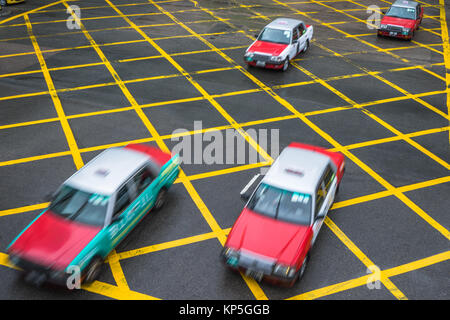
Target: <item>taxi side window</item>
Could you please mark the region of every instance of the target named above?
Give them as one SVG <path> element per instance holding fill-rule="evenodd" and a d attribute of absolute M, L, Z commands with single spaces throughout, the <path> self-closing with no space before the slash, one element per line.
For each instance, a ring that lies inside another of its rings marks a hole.
<path fill-rule="evenodd" d="M 416 9 L 417 20 L 418 18 L 419 20 L 421 12 L 421 8 L 420 4 L 419 4 Z"/>
<path fill-rule="evenodd" d="M 297 41 L 299 38 L 299 33 L 298 28 L 294 28 L 293 33 L 293 37 L 292 39 L 293 43 Z"/>
<path fill-rule="evenodd" d="M 303 23 L 298 26 L 300 36 L 304 34 L 305 30 L 305 27 Z"/>
<path fill-rule="evenodd" d="M 334 175 L 334 173 L 332 169 L 331 169 L 329 165 L 328 164 L 326 171 L 325 170 L 324 181 L 325 191 L 328 192 L 330 188 L 332 183 L 332 179 Z"/>
<path fill-rule="evenodd" d="M 133 178 L 133 180 L 136 187 L 136 190 L 137 196 L 141 194 L 151 183 L 154 179 L 154 176 L 152 172 L 147 167 L 143 167 Z"/>
<path fill-rule="evenodd" d="M 320 183 L 316 192 L 316 200 L 315 215 L 317 215 L 318 214 L 326 196 L 326 191 L 324 188 L 324 180 L 322 179 Z"/>
<path fill-rule="evenodd" d="M 121 213 L 131 202 L 130 201 L 127 185 L 124 185 L 118 192 L 117 194 L 115 206 L 113 215 L 114 217 Z"/>

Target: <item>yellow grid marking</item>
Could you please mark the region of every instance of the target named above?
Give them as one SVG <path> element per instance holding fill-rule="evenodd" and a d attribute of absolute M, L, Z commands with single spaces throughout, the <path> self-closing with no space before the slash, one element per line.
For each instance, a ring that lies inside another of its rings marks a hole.
<path fill-rule="evenodd" d="M 447 25 L 447 22 L 445 8 L 445 4 L 444 0 L 439 0 L 440 19 L 441 25 L 441 36 L 443 44 L 444 61 L 446 70 L 446 79 L 447 101 L 446 99 L 447 107 L 447 112 L 450 118 L 450 46 L 449 42 L 450 42 Z M 449 145 L 450 143 L 450 132 L 449 134 Z M 449 117 L 449 122 L 450 124 L 450 119 Z"/>
<path fill-rule="evenodd" d="M 371 266 L 375 265 L 347 236 L 337 226 L 328 216 L 324 221 L 324 222 L 333 232 L 347 247 L 365 266 L 369 268 Z M 380 280 L 384 285 L 397 299 L 402 300 L 406 300 L 407 298 L 392 282 L 388 277 L 384 276 L 383 272 L 381 272 L 379 281 Z"/>
<path fill-rule="evenodd" d="M 382 197 L 391 195 L 404 192 L 442 183 L 448 182 L 450 177 L 444 177 L 442 178 L 436 179 L 397 188 L 391 187 L 393 188 L 370 195 L 360 197 L 336 203 L 333 205 L 332 209 L 334 209 L 354 204 L 368 201 Z M 405 297 L 400 292 L 396 291 L 396 287 L 390 282 L 389 277 L 411 271 L 438 262 L 449 259 L 449 252 L 448 252 L 430 257 L 408 264 L 386 270 L 383 271 L 385 287 L 387 285 L 393 294 L 399 298 Z M 120 289 L 118 286 L 114 286 L 96 281 L 86 289 L 86 290 L 119 299 L 124 299 L 131 298 L 136 299 L 141 298 L 150 299 L 154 299 L 154 297 L 142 294 L 129 290 Z M 430 134 L 435 132 L 448 131 L 448 127 L 439 128 L 417 132 L 412 134 L 400 135 L 384 139 L 378 139 L 348 146 L 344 146 L 336 145 L 333 149 L 337 151 L 341 151 L 347 149 L 357 148 L 369 145 L 399 140 L 406 137 L 408 138 L 419 135 L 426 134 Z M 233 172 L 237 170 L 245 170 L 269 164 L 268 163 L 262 162 L 256 164 L 246 165 L 234 168 L 196 175 L 190 177 L 184 176 L 183 179 L 190 180 L 200 179 L 212 176 L 225 174 Z M 446 75 L 446 79 L 423 67 L 425 71 L 442 80 L 446 80 L 447 84 L 446 90 L 442 91 L 437 91 L 433 93 L 428 92 L 414 95 L 410 94 L 407 96 L 398 98 L 386 99 L 384 100 L 395 101 L 399 101 L 413 97 L 417 98 L 433 94 L 446 93 L 448 98 L 449 89 L 448 88 L 448 71 Z M 178 242 L 179 246 L 182 243 L 186 244 L 190 241 L 201 241 L 199 238 L 206 237 L 205 239 L 209 237 L 213 238 L 215 237 L 219 237 L 216 232 L 220 232 L 221 236 L 227 233 L 229 229 L 223 230 L 219 228 L 215 231 L 209 233 L 208 236 L 202 235 L 195 236 L 188 240 L 186 239 L 188 238 L 176 240 L 172 242 L 172 247 L 176 247 Z M 18 213 L 28 211 L 37 210 L 48 204 L 38 204 L 19 208 L 0 211 L 0 216 Z M 369 275 L 351 280 L 335 285 L 335 289 L 346 287 L 348 288 L 358 286 L 359 283 L 364 284 Z M 339 234 L 345 241 L 350 241 L 350 244 L 346 246 L 351 247 L 359 256 L 360 260 L 364 260 L 366 258 L 362 252 L 358 251 L 359 250 L 356 246 L 352 247 L 350 239 L 349 239 L 343 234 L 339 233 L 340 230 L 333 224 L 330 219 L 326 219 L 333 229 L 334 225 L 337 228 L 334 232 Z M 0 129 L 4 128 L 15 127 L 23 125 L 29 125 L 46 122 L 57 121 L 59 118 L 54 118 L 50 119 L 47 119 L 25 122 L 21 124 L 15 124 L 0 126 Z M 444 55 L 444 59 L 448 58 L 448 48 L 447 49 L 447 57 L 446 56 L 446 51 L 445 46 L 448 42 L 444 44 L 444 51 L 443 53 L 438 50 L 436 50 L 431 46 L 436 46 L 435 44 L 431 45 L 427 45 L 419 43 L 414 47 L 424 47 L 432 51 L 440 53 Z M 61 152 L 48 155 L 26 158 L 35 160 L 56 157 L 54 156 L 70 155 L 72 152 Z M 158 250 L 163 250 L 165 245 L 169 247 L 171 246 L 167 243 L 144 248 L 149 252 L 152 252 Z M 263 120 L 264 121 L 279 121 L 285 119 L 290 119 L 299 117 L 297 113 L 293 115 Z M 409 202 L 410 207 L 415 208 L 416 213 L 420 211 L 419 215 L 423 215 L 425 220 L 432 218 L 430 217 L 413 203 Z M 3 162 L 3 165 L 26 162 L 25 157 L 24 159 L 19 159 Z M 246 93 L 264 91 L 270 94 L 271 89 L 267 90 L 268 87 L 264 87 L 264 85 L 256 91 L 252 90 L 246 90 Z M 307 295 L 312 296 L 319 297 L 324 295 L 316 294 L 322 289 L 318 289 L 306 294 L 300 296 L 306 297 Z M 6 265 L 7 263 L 6 254 L 0 253 L 0 265 Z M 335 23 L 321 23 L 322 25 L 326 25 L 330 27 L 336 25 L 349 22 L 337 22 Z M 349 107 L 340 107 L 338 108 L 329 108 L 330 112 L 344 110 Z M 31 96 L 39 94 L 47 94 L 51 91 L 48 92 L 19 95 L 16 97 Z M 443 8 L 444 1 L 440 0 L 441 6 L 439 7 L 441 11 L 441 18 L 443 10 L 445 20 L 445 11 Z M 102 146 L 98 147 L 86 148 L 84 152 L 89 152 L 86 150 L 98 150 L 102 149 Z M 166 101 L 155 104 L 160 105 L 176 103 L 175 101 Z M 363 104 L 358 105 L 360 106 L 369 106 L 377 103 L 373 101 Z M 213 16 L 216 19 L 212 21 L 228 21 L 231 19 L 223 19 Z M 385 52 L 382 50 L 393 51 L 392 49 L 382 49 L 377 47 L 377 52 Z M 265 18 L 266 16 L 256 13 L 255 12 L 256 18 Z M 118 253 L 113 259 L 117 259 L 117 263 L 120 258 L 122 253 Z M 222 49 L 209 50 L 219 53 L 222 50 L 226 50 L 226 48 Z M 223 95 L 235 95 L 241 93 L 231 92 Z M 345 37 L 355 37 L 359 40 L 357 35 L 351 35 L 347 34 Z M 130 110 L 134 107 L 129 107 L 120 109 L 124 110 Z M 84 114 L 71 116 L 72 117 L 83 117 Z M 339 1 L 329 0 L 331 1 L 319 1 L 322 2 L 341 2 Z M 177 183 L 183 182 L 185 184 L 185 180 L 178 179 Z M 406 202 L 411 201 L 406 197 L 402 201 Z M 307 114 L 314 114 L 313 112 L 302 114 L 305 118 Z M 229 62 L 234 65 L 236 64 L 231 58 Z M 444 228 L 443 232 L 447 234 L 448 239 L 448 231 Z M 432 29 L 427 29 L 427 31 L 434 30 L 440 30 L 437 28 Z M 197 193 L 197 196 L 202 205 L 203 203 Z M 190 101 L 191 97 L 187 99 L 180 99 L 186 101 Z M 421 68 L 418 66 L 413 66 L 409 68 Z M 215 130 L 215 128 L 203 129 L 206 130 Z M 162 140 L 157 140 L 158 144 L 163 142 Z M 296 3 L 311 3 L 309 2 L 295 2 Z M 441 30 L 444 34 L 444 28 L 441 27 Z M 73 66 L 68 66 L 67 69 L 73 68 Z M 237 124 L 240 126 L 244 126 L 246 124 Z M 322 110 L 315 112 L 318 113 L 322 113 Z M 97 114 L 95 111 L 94 113 L 90 113 L 90 115 Z M 111 110 L 108 112 L 116 112 L 115 110 Z M 448 120 L 449 114 L 445 115 Z M 259 123 L 261 121 L 255 121 L 255 123 Z M 159 1 L 162 2 L 171 2 L 169 1 Z M 158 139 L 162 138 L 165 136 L 158 137 Z M 350 10 L 341 10 L 345 12 Z M 138 26 L 142 28 L 147 26 Z M 343 77 L 352 77 L 350 75 Z M 322 81 L 324 80 L 319 78 L 317 79 Z M 129 5 L 137 5 L 135 4 L 126 4 Z M 152 0 L 148 2 L 154 3 Z M 302 14 L 297 12 L 294 14 Z M 4 22 L 0 20 L 0 24 Z M 204 99 L 204 97 L 200 97 L 200 99 Z M 350 107 L 354 107 L 351 103 Z M 156 138 L 148 138 L 153 140 Z M 148 139 L 140 139 L 144 141 Z M 195 22 L 187 22 L 190 23 L 197 23 Z M 316 82 L 315 80 L 311 82 L 310 83 Z M 447 66 L 446 62 L 443 63 Z M 246 5 L 241 7 L 247 7 Z M 89 45 L 84 47 L 90 47 Z M 223 128 L 228 126 L 222 126 Z M 83 150 L 79 151 L 83 153 Z M 116 277 L 115 275 L 116 283 L 117 281 Z M 197 34 L 196 36 L 201 36 Z M 211 214 L 212 219 L 214 219 Z M 293 4 L 293 2 L 289 2 Z M 442 36 L 443 40 L 444 36 Z M 332 287 L 330 286 L 326 288 Z"/>
<path fill-rule="evenodd" d="M 51 97 L 56 111 L 63 130 L 66 137 L 67 142 L 72 155 L 76 168 L 79 169 L 83 166 L 83 162 L 76 142 L 69 124 L 66 117 L 59 98 L 57 94 L 50 74 L 36 39 L 33 34 L 31 25 L 27 14 L 23 15 L 23 16 L 27 25 L 27 29 L 30 39 L 32 43 L 38 59 Z"/>
<path fill-rule="evenodd" d="M 315 299 L 354 288 L 367 284 L 371 275 L 368 275 L 364 276 L 314 290 L 290 298 L 287 300 L 308 300 Z M 419 269 L 441 262 L 446 261 L 450 259 L 450 250 L 445 252 L 441 253 L 412 262 L 388 269 L 382 271 L 385 277 L 391 277 L 399 275 Z"/>

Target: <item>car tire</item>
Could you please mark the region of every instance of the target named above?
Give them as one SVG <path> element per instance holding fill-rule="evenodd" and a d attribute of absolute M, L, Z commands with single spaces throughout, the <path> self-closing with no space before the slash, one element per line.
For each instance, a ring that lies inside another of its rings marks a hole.
<path fill-rule="evenodd" d="M 284 66 L 280 69 L 284 72 L 288 69 L 289 65 L 289 59 L 288 57 L 284 60 L 283 65 Z"/>
<path fill-rule="evenodd" d="M 298 273 L 298 280 L 300 280 L 303 276 L 306 269 L 307 265 L 309 261 L 309 254 L 307 254 Z"/>
<path fill-rule="evenodd" d="M 287 284 L 288 287 L 291 287 L 295 285 L 295 283 L 299 281 L 303 276 L 307 266 L 307 264 L 309 260 L 309 253 L 308 253 L 305 258 L 302 265 L 292 281 Z"/>
<path fill-rule="evenodd" d="M 103 264 L 103 260 L 99 257 L 94 257 L 91 261 L 87 269 L 84 279 L 84 283 L 88 284 L 93 282 L 97 279 L 100 274 L 101 268 Z"/>
<path fill-rule="evenodd" d="M 308 50 L 310 45 L 309 40 L 307 40 L 305 44 L 305 47 L 302 52 L 304 53 Z"/>
<path fill-rule="evenodd" d="M 153 206 L 153 211 L 159 211 L 164 205 L 166 200 L 167 194 L 167 190 L 166 188 L 162 188 L 159 192 L 155 201 L 154 208 Z"/>

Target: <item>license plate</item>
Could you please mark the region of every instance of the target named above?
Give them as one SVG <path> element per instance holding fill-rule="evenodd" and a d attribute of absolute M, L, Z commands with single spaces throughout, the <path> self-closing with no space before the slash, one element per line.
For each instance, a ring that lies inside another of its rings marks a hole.
<path fill-rule="evenodd" d="M 261 61 L 257 61 L 256 64 L 256 66 L 261 67 L 265 67 L 265 62 Z"/>
<path fill-rule="evenodd" d="M 245 275 L 253 278 L 258 281 L 261 281 L 263 276 L 263 272 L 255 271 L 256 270 L 247 269 Z"/>
<path fill-rule="evenodd" d="M 397 36 L 397 32 L 389 32 L 389 35 L 392 36 Z"/>

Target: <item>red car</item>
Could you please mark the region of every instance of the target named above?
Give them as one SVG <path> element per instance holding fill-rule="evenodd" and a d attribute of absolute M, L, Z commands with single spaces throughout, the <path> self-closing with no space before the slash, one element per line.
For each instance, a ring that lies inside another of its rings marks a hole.
<path fill-rule="evenodd" d="M 314 243 L 329 209 L 333 202 L 344 172 L 345 164 L 344 156 L 340 153 L 328 151 L 322 148 L 300 143 L 292 143 L 283 150 L 264 177 L 255 176 L 241 192 L 241 197 L 248 201 L 229 233 L 222 255 L 227 265 L 233 269 L 240 270 L 259 281 L 263 279 L 282 284 L 293 285 L 304 273 L 309 257 L 309 251 Z M 257 186 L 251 191 L 253 185 Z"/>
<path fill-rule="evenodd" d="M 423 17 L 423 7 L 417 2 L 405 0 L 396 0 L 380 22 L 380 27 L 378 30 L 378 36 L 386 36 L 400 38 L 410 40 L 412 39 L 416 30 L 418 30 Z"/>
<path fill-rule="evenodd" d="M 289 18 L 277 18 L 266 26 L 259 35 L 256 35 L 256 39 L 247 49 L 244 56 L 245 63 L 250 67 L 257 67 L 287 71 L 290 61 L 296 57 L 299 53 L 307 51 L 313 38 L 313 26 L 305 24 L 303 21 Z"/>

